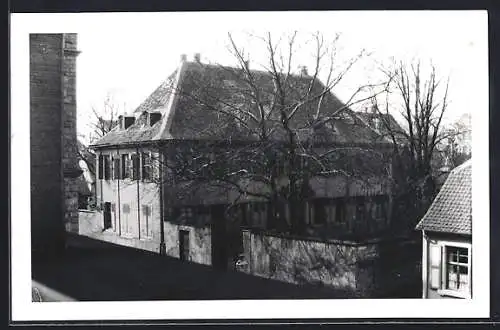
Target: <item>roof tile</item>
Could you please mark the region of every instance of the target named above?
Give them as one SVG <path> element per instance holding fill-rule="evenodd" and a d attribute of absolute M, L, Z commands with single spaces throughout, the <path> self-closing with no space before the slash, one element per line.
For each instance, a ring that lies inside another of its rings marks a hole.
<path fill-rule="evenodd" d="M 454 169 L 448 177 L 440 191 L 425 215 L 415 228 L 421 230 L 459 234 L 471 235 L 472 231 L 472 207 L 471 202 L 472 198 L 471 179 L 471 159 Z"/>

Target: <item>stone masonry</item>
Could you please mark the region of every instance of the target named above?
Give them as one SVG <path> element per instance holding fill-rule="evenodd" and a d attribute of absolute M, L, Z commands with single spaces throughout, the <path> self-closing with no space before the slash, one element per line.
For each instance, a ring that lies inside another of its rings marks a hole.
<path fill-rule="evenodd" d="M 65 221 L 70 224 L 65 229 L 74 230 L 74 223 L 77 223 L 77 198 L 74 180 L 81 173 L 77 165 L 76 140 L 76 99 L 75 95 L 76 47 L 76 34 L 30 34 L 30 130 L 31 222 L 32 252 L 48 255 L 62 251 L 64 244 Z"/>
<path fill-rule="evenodd" d="M 76 57 L 79 52 L 77 49 L 77 34 L 63 34 L 63 41 L 62 81 L 63 108 L 62 115 L 63 126 L 62 130 L 63 142 L 63 159 L 62 157 L 64 180 L 64 194 L 66 209 L 64 219 L 67 231 L 78 233 L 78 184 L 76 178 L 83 173 L 78 165 L 78 161 L 76 117 Z"/>

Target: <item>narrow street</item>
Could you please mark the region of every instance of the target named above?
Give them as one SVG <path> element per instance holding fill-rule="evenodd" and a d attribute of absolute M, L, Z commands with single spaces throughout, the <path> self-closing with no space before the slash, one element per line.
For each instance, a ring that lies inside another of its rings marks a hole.
<path fill-rule="evenodd" d="M 79 301 L 165 300 L 247 299 L 302 299 L 325 298 L 329 299 L 346 297 L 343 293 L 312 287 L 305 287 L 257 277 L 234 271 L 225 272 L 216 270 L 208 266 L 187 262 L 149 252 L 116 245 L 82 236 L 70 235 L 68 242 L 68 248 L 62 259 L 42 262 L 33 265 L 34 288 L 39 283 L 39 288 L 33 291 L 33 300 L 52 301 L 71 299 Z"/>

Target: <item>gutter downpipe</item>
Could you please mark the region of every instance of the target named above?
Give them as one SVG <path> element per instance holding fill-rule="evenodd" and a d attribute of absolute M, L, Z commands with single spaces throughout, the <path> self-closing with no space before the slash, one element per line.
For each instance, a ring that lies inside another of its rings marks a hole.
<path fill-rule="evenodd" d="M 140 187 L 139 180 L 140 182 L 141 163 L 139 149 L 140 148 L 136 147 L 136 157 L 135 161 L 137 166 L 135 180 L 136 178 L 137 194 L 137 210 L 138 230 L 138 238 L 141 239 L 141 231 L 140 210 L 140 193 L 139 191 Z"/>
<path fill-rule="evenodd" d="M 120 167 L 118 171 L 117 188 L 117 200 L 118 220 L 118 235 L 121 236 L 121 209 L 120 190 L 120 182 L 122 175 L 122 171 L 121 167 L 123 166 L 121 160 L 121 156 L 119 147 L 117 147 L 117 154 L 120 161 L 119 160 Z"/>
<path fill-rule="evenodd" d="M 428 280 L 427 263 L 428 257 L 427 244 L 427 240 L 425 232 L 425 230 L 422 230 L 422 298 L 425 299 L 428 297 Z"/>
<path fill-rule="evenodd" d="M 158 163 L 159 171 L 159 180 L 160 188 L 159 186 L 160 208 L 160 245 L 159 249 L 160 255 L 165 255 L 166 253 L 166 248 L 164 234 L 164 209 L 163 186 L 164 186 L 163 179 L 163 154 L 160 149 L 161 148 L 158 148 L 159 152 L 159 165 Z"/>

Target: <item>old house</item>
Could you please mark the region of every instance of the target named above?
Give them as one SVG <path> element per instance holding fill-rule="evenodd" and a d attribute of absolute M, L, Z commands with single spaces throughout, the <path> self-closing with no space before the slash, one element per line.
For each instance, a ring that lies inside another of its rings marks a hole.
<path fill-rule="evenodd" d="M 76 58 L 78 54 L 76 34 L 30 34 L 30 131 L 31 191 L 31 222 L 32 250 L 34 254 L 44 253 L 48 255 L 64 250 L 64 230 L 77 231 L 78 221 L 78 195 L 76 178 L 82 173 L 78 166 L 76 147 Z"/>
<path fill-rule="evenodd" d="M 422 231 L 423 240 L 422 267 L 423 298 L 472 298 L 472 292 L 472 259 L 472 182 L 471 178 L 472 160 L 468 161 L 452 170 L 434 201 L 425 215 L 415 228 Z"/>
<path fill-rule="evenodd" d="M 256 196 L 269 189 L 256 179 L 242 179 L 237 182 L 219 180 L 222 176 L 261 166 L 262 149 L 253 149 L 259 142 L 248 126 L 245 117 L 227 116 L 226 111 L 244 112 L 253 105 L 244 92 L 240 78 L 243 70 L 201 63 L 198 56 L 191 62 L 183 56 L 178 68 L 131 114 L 120 116 L 119 125 L 92 146 L 97 156 L 97 173 L 96 196 L 102 206 L 103 221 L 106 232 L 125 244 L 163 253 L 183 259 L 225 269 L 232 258 L 244 250 L 241 228 L 280 231 L 270 221 L 270 201 Z M 303 235 L 319 238 L 374 238 L 389 227 L 390 220 L 391 160 L 388 156 L 392 143 L 367 125 L 351 109 L 347 108 L 332 120 L 312 132 L 298 128 L 308 120 L 308 110 L 296 117 L 294 123 L 298 138 L 312 142 L 316 150 L 325 152 L 334 146 L 338 148 L 339 170 L 353 170 L 358 176 L 328 175 L 309 178 L 304 199 L 303 214 L 306 227 Z M 269 94 L 274 88 L 272 77 L 266 72 L 251 70 L 259 91 Z M 346 106 L 329 91 L 318 111 L 325 116 Z M 295 90 L 306 88 L 313 78 L 303 72 L 289 76 Z M 284 135 L 279 129 L 274 129 L 270 139 L 274 143 L 282 143 Z M 273 118 L 268 104 L 262 107 L 270 118 L 266 123 L 279 122 L 279 118 Z M 287 208 L 276 212 L 277 216 L 287 217 Z M 245 193 L 240 192 L 244 180 L 248 182 Z M 370 156 L 359 157 L 365 149 Z M 248 110 L 247 116 L 255 115 Z"/>

